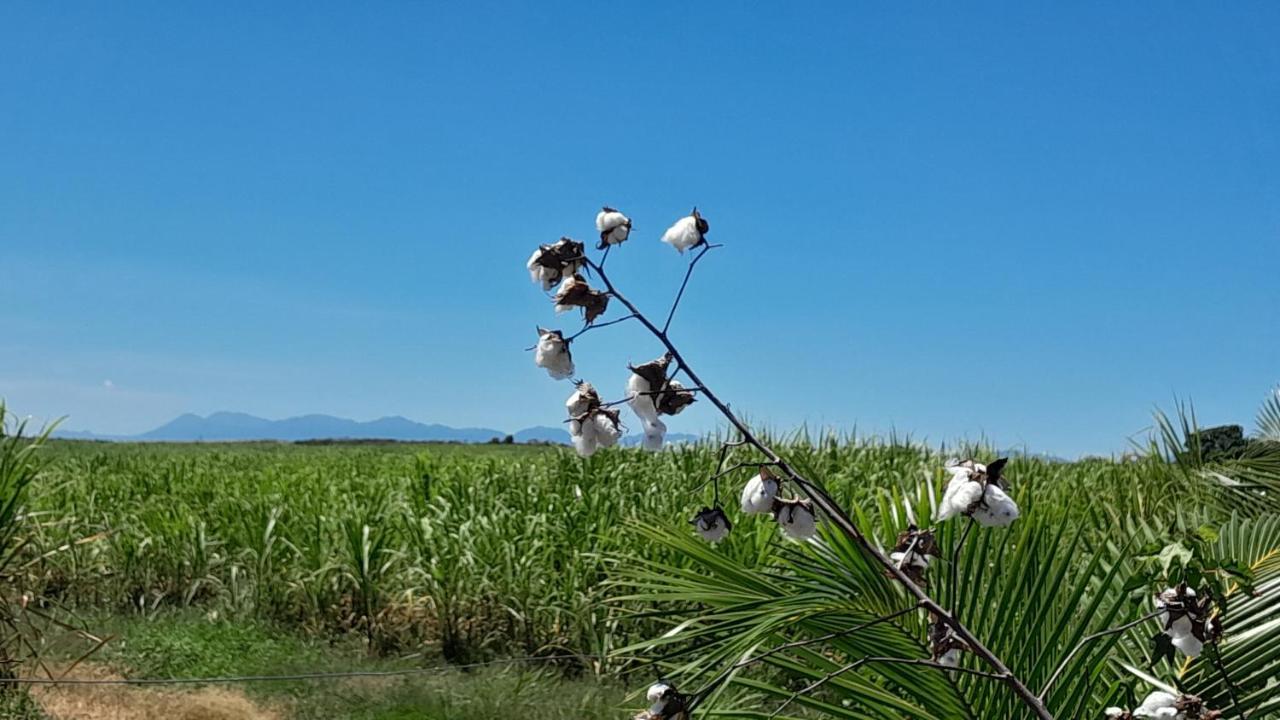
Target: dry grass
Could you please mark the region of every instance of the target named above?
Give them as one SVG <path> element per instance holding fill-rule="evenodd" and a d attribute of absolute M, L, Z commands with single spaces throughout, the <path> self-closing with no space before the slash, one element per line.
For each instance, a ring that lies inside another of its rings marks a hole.
<path fill-rule="evenodd" d="M 238 688 L 212 687 L 193 689 L 149 688 L 121 686 L 39 686 L 32 692 L 44 712 L 55 720 L 145 720 L 161 718 L 168 720 L 281 720 L 286 716 L 282 711 L 255 703 Z M 69 675 L 73 678 L 120 678 L 105 667 L 81 665 Z"/>

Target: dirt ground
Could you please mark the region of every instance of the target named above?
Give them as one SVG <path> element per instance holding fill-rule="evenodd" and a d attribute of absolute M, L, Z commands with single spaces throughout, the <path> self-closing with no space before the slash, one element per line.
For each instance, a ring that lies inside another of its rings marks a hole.
<path fill-rule="evenodd" d="M 277 709 L 262 706 L 249 699 L 240 689 L 232 687 L 179 688 L 112 686 L 36 686 L 32 693 L 45 712 L 56 720 L 235 720 L 283 720 L 284 714 Z M 104 668 L 81 665 L 68 676 L 75 678 L 119 678 Z"/>

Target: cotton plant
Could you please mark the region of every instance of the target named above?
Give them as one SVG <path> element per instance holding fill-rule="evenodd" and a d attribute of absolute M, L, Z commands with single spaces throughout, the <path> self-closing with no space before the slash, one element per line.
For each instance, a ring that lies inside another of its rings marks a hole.
<path fill-rule="evenodd" d="M 613 250 L 634 239 L 632 219 L 612 206 L 605 206 L 594 216 L 599 260 L 585 256 L 583 243 L 567 238 L 537 248 L 526 264 L 533 282 L 553 293 L 551 299 L 557 314 L 581 309 L 584 327 L 575 334 L 539 327 L 534 363 L 556 380 L 572 379 L 576 369 L 569 345 L 586 332 L 634 318 L 666 349 L 656 360 L 627 367 L 624 398 L 606 403 L 592 385 L 577 379 L 566 405 L 568 429 L 577 453 L 585 457 L 618 443 L 624 430 L 617 406 L 626 405 L 641 423 L 644 447 L 655 450 L 664 446 L 668 421 L 704 396 L 727 420 L 740 439 L 722 443 L 718 466 L 711 478 L 716 500 L 700 508 L 689 521 L 695 534 L 710 544 L 725 542 L 735 527 L 729 513 L 720 504 L 720 478 L 746 468 L 754 472 L 741 488 L 739 508 L 744 515 L 770 515 L 784 537 L 803 543 L 816 539 L 820 523 L 828 526 L 904 585 L 903 594 L 916 603 L 898 612 L 927 611 L 932 619 L 927 632 L 930 660 L 906 659 L 902 662 L 958 668 L 964 653 L 971 653 L 995 669 L 1002 664 L 960 621 L 925 592 L 928 571 L 940 552 L 932 529 L 910 526 L 887 555 L 822 488 L 791 467 L 702 383 L 671 340 L 668 332 L 695 266 L 715 245 L 708 243 L 709 222 L 696 207 L 665 230 L 659 240 L 689 258 L 687 271 L 663 324 L 649 320 L 610 280 L 604 266 Z M 1008 495 L 1001 475 L 1006 459 L 986 465 L 972 461 L 955 463 L 938 518 L 942 520 L 962 514 L 985 526 L 1009 525 L 1018 515 L 1018 507 Z M 695 692 L 683 693 L 667 680 L 656 682 L 646 693 L 650 707 L 635 717 L 639 720 L 687 720 L 728 673 Z M 1052 720 L 1041 699 L 1008 670 L 986 674 L 1009 687 L 1039 720 Z M 734 447 L 762 456 L 762 461 L 726 464 Z M 613 320 L 601 320 L 615 306 L 623 305 L 630 314 Z"/>
<path fill-rule="evenodd" d="M 949 462 L 947 469 L 951 476 L 936 514 L 937 521 L 945 521 L 958 515 L 967 516 L 983 526 L 992 527 L 1008 526 L 1019 517 L 1019 507 L 1007 493 L 1008 488 L 1002 476 L 1003 469 L 1007 463 L 1008 458 L 1000 458 L 987 465 L 971 460 Z"/>
<path fill-rule="evenodd" d="M 1207 709 L 1202 698 L 1192 695 L 1175 695 L 1168 692 L 1158 690 L 1149 694 L 1138 707 L 1130 711 L 1119 707 L 1109 707 L 1104 710 L 1104 717 L 1108 720 L 1135 720 L 1145 718 L 1169 720 L 1215 720 L 1224 716 L 1221 711 Z"/>

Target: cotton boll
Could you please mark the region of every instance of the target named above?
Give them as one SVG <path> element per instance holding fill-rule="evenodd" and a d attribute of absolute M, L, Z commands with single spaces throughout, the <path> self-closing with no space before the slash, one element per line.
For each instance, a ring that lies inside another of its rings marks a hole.
<path fill-rule="evenodd" d="M 643 713 L 637 717 L 649 720 L 673 720 L 684 715 L 685 711 L 685 704 L 684 699 L 674 685 L 664 681 L 659 681 L 650 686 L 646 694 L 646 698 L 651 704 L 647 712 L 647 716 Z"/>
<path fill-rule="evenodd" d="M 1008 526 L 1019 517 L 1019 509 L 1016 504 L 1001 488 L 994 484 L 988 484 L 983 495 L 983 502 L 974 509 L 972 516 L 978 523 L 988 527 L 1001 527 Z"/>
<path fill-rule="evenodd" d="M 1104 716 L 1107 718 L 1119 718 L 1127 714 L 1127 711 L 1121 708 L 1112 706 L 1113 707 L 1107 707 L 1104 711 Z"/>
<path fill-rule="evenodd" d="M 527 268 L 530 274 L 531 281 L 541 286 L 544 291 L 549 291 L 559 279 L 559 272 L 553 269 L 541 265 L 538 261 L 542 254 L 542 249 L 537 249 L 531 256 L 527 264 Z"/>
<path fill-rule="evenodd" d="M 720 507 L 711 508 L 703 507 L 690 522 L 694 525 L 696 530 L 703 539 L 712 543 L 718 542 L 729 534 L 732 525 L 727 516 Z"/>
<path fill-rule="evenodd" d="M 744 486 L 741 497 L 741 508 L 743 513 L 750 514 L 758 514 L 771 511 L 779 489 L 779 481 L 762 469 L 759 474 L 754 477 Z"/>
<path fill-rule="evenodd" d="M 598 446 L 595 440 L 594 426 L 590 421 L 584 422 L 577 420 L 572 420 L 569 424 L 569 432 L 576 452 L 582 457 L 589 457 L 594 453 Z"/>
<path fill-rule="evenodd" d="M 578 385 L 566 402 L 566 408 L 568 415 L 572 418 L 580 417 L 588 411 L 599 404 L 599 399 L 598 395 L 590 383 L 583 382 Z"/>
<path fill-rule="evenodd" d="M 774 516 L 784 533 L 792 539 L 803 541 L 811 539 L 816 535 L 816 518 L 808 502 L 803 500 L 788 500 L 780 503 L 775 509 Z"/>
<path fill-rule="evenodd" d="M 656 404 L 656 396 L 649 394 L 652 390 L 652 385 L 650 381 L 640 374 L 633 372 L 628 380 L 627 389 L 627 394 L 629 398 L 628 404 L 638 417 L 646 423 L 656 422 L 658 418 L 658 410 Z"/>
<path fill-rule="evenodd" d="M 1134 718 L 1177 718 L 1176 697 L 1169 693 L 1161 691 L 1154 691 L 1145 698 L 1140 706 L 1133 711 Z"/>
<path fill-rule="evenodd" d="M 612 415 L 608 412 L 601 410 L 593 415 L 594 426 L 596 441 L 600 447 L 611 447 L 615 445 L 622 435 L 621 426 L 616 415 Z"/>
<path fill-rule="evenodd" d="M 937 521 L 944 521 L 956 515 L 964 513 L 982 498 L 983 494 L 982 484 L 972 479 L 972 472 L 964 468 L 961 472 L 954 472 L 946 489 L 938 511 Z"/>
<path fill-rule="evenodd" d="M 1203 643 L 1192 634 L 1178 635 L 1174 636 L 1171 632 L 1172 644 L 1185 655 L 1192 658 L 1198 657 L 1203 648 Z"/>
<path fill-rule="evenodd" d="M 535 364 L 539 367 L 546 369 L 551 377 L 558 380 L 569 378 L 574 372 L 574 366 L 568 345 L 560 331 L 546 330 L 538 327 L 539 340 L 535 349 Z"/>
<path fill-rule="evenodd" d="M 646 421 L 644 425 L 644 437 L 642 445 L 646 450 L 658 451 L 663 448 L 665 441 L 666 425 L 656 418 L 651 421 Z"/>
<path fill-rule="evenodd" d="M 691 215 L 681 218 L 664 233 L 662 241 L 674 247 L 681 253 L 703 242 L 705 234 L 709 228 L 708 223 L 703 219 L 695 208 Z"/>
<path fill-rule="evenodd" d="M 596 227 L 600 235 L 600 241 L 597 247 L 603 249 L 610 245 L 620 244 L 628 239 L 631 228 L 631 220 L 625 215 L 613 208 L 605 206 L 596 218 Z"/>

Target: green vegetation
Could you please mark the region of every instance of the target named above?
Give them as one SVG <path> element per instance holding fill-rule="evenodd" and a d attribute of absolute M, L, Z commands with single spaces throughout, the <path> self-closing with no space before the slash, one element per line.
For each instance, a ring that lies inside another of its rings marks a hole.
<path fill-rule="evenodd" d="M 95 633 L 118 636 L 91 659 L 129 677 L 155 677 L 417 667 L 525 656 L 574 655 L 535 666 L 521 664 L 373 682 L 266 684 L 246 689 L 251 698 L 294 716 L 393 718 L 618 717 L 624 694 L 651 681 L 647 660 L 665 655 L 663 670 L 691 692 L 741 657 L 790 641 L 838 631 L 904 607 L 905 593 L 854 547 L 830 531 L 821 545 L 782 541 L 773 522 L 732 512 L 743 474 L 723 479 L 720 490 L 736 524 L 730 538 L 713 547 L 696 539 L 686 522 L 717 490 L 705 482 L 719 464 L 715 443 L 651 454 L 613 449 L 584 460 L 562 449 L 515 446 L 213 444 L 148 446 L 56 441 L 39 451 L 47 469 L 30 485 L 25 516 L 10 523 L 20 537 L 21 583 L 38 608 L 74 610 Z M 1280 711 L 1274 680 L 1280 661 L 1280 523 L 1269 456 L 1211 461 L 1171 442 L 1125 461 L 1015 459 L 1006 471 L 1023 515 L 1011 528 L 974 528 L 953 569 L 944 556 L 930 573 L 931 589 L 1038 691 L 1078 638 L 1149 613 L 1152 593 L 1171 576 L 1239 566 L 1258 596 L 1229 581 L 1222 659 L 1252 719 Z M 886 548 L 912 516 L 925 525 L 944 485 L 943 453 L 913 446 L 798 437 L 785 442 L 786 453 L 805 474 L 819 479 Z M 1021 708 L 1003 686 L 972 676 L 947 677 L 928 667 L 870 667 L 830 678 L 790 708 L 791 717 L 1020 717 Z M 1148 639 L 1160 628 L 1150 621 L 1090 645 L 1072 659 L 1047 699 L 1058 718 L 1098 718 L 1106 704 L 1133 705 L 1150 686 L 1138 673 L 1200 694 L 1216 708 L 1229 707 L 1228 689 L 1207 659 L 1149 662 Z M 848 659 L 878 654 L 927 656 L 923 618 L 909 613 L 871 629 L 839 638 L 825 648 L 795 648 L 733 674 L 716 695 L 716 709 L 767 714 L 802 686 L 821 679 Z M 946 556 L 965 527 L 962 518 L 939 526 L 938 540 Z M 1195 548 L 1195 568 L 1183 569 L 1177 547 Z M 1223 482 L 1244 467 L 1247 483 Z M 85 648 L 58 649 L 69 660 Z M 753 458 L 737 449 L 730 463 Z"/>

